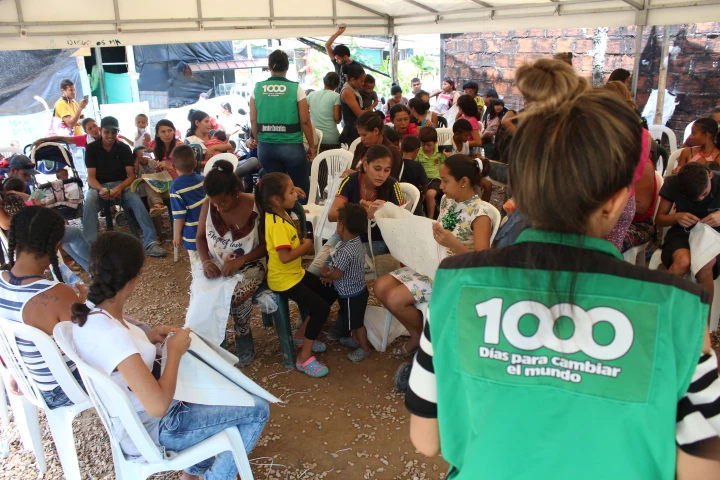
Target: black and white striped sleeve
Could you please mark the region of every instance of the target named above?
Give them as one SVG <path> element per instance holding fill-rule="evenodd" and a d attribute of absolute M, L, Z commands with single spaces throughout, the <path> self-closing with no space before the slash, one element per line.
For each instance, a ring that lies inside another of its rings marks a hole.
<path fill-rule="evenodd" d="M 718 449 L 720 445 L 720 379 L 718 375 L 718 362 L 714 351 L 709 354 L 703 354 L 700 358 L 687 393 L 677 404 L 676 441 L 679 447 L 687 453 L 696 456 L 710 458 L 716 458 Z"/>
<path fill-rule="evenodd" d="M 434 369 L 432 361 L 433 357 L 433 348 L 430 339 L 429 320 L 425 322 L 423 333 L 420 340 L 420 345 L 414 358 L 411 373 L 409 379 L 409 385 L 405 400 L 406 406 L 410 413 L 425 418 L 437 418 L 437 387 Z"/>

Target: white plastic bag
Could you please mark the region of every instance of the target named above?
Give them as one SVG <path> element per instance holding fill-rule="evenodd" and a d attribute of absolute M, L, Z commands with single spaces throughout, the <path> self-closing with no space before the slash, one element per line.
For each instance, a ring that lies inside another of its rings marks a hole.
<path fill-rule="evenodd" d="M 713 228 L 703 223 L 697 223 L 690 232 L 689 241 L 691 256 L 691 272 L 694 277 L 699 270 L 720 254 L 720 234 Z"/>
<path fill-rule="evenodd" d="M 193 279 L 190 289 L 190 303 L 187 311 L 185 327 L 189 327 L 217 345 L 219 345 L 224 341 L 233 294 L 237 283 L 244 278 L 240 273 L 231 277 L 220 277 L 212 280 L 205 278 L 202 269 L 198 268 L 192 271 Z"/>

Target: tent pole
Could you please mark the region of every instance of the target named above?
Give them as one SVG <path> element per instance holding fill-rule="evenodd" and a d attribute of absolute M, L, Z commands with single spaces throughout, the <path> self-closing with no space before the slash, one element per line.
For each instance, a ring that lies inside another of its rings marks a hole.
<path fill-rule="evenodd" d="M 658 125 L 663 125 L 662 119 L 665 93 L 669 58 L 669 48 L 670 26 L 665 24 L 664 29 L 664 33 L 662 47 L 661 62 L 659 74 L 658 85 L 657 102 L 653 124 Z"/>
<path fill-rule="evenodd" d="M 636 31 L 635 54 L 633 72 L 632 77 L 631 90 L 633 98 L 637 98 L 637 91 L 639 76 L 640 65 L 642 53 L 642 44 L 644 28 L 644 25 L 636 25 Z"/>
<path fill-rule="evenodd" d="M 139 74 L 136 71 L 134 55 L 134 46 L 126 46 L 126 55 L 131 94 L 131 102 L 140 102 L 138 83 Z"/>
<path fill-rule="evenodd" d="M 100 96 L 101 103 L 106 104 L 108 103 L 108 101 L 105 83 L 101 49 L 100 47 L 95 47 L 95 58 L 98 69 L 99 78 Z"/>
<path fill-rule="evenodd" d="M 399 53 L 399 49 L 398 45 L 399 43 L 399 39 L 397 35 L 393 35 L 390 40 L 391 52 L 391 78 L 392 82 L 397 84 L 399 76 L 398 69 Z"/>

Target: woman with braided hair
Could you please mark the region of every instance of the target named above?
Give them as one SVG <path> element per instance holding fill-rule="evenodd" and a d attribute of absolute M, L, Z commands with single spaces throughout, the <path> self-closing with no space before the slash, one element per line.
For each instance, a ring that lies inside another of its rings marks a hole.
<path fill-rule="evenodd" d="M 248 453 L 254 447 L 269 417 L 268 402 L 251 394 L 255 405 L 239 407 L 195 404 L 173 400 L 181 357 L 190 347 L 189 330 L 162 326 L 155 327 L 147 333 L 128 321 L 123 312 L 125 304 L 135 290 L 144 261 L 143 245 L 132 236 L 118 232 L 107 232 L 100 236 L 91 248 L 90 269 L 93 279 L 87 298 L 96 305 L 92 310 L 82 302 L 72 305 L 73 342 L 78 355 L 88 364 L 110 376 L 127 394 L 149 435 L 158 446 L 170 451 L 183 451 L 228 428 L 237 427 Z M 232 453 L 227 451 L 187 468 L 182 477 L 183 480 L 234 480 L 238 472 Z M 126 456 L 138 458 L 142 456 L 116 416 L 113 406 L 101 393 L 100 400 L 107 408 L 113 427 L 113 432 Z M 161 374 L 154 375 L 156 360 L 156 344 L 164 342 L 167 349 L 166 365 Z"/>
<path fill-rule="evenodd" d="M 62 278 L 60 272 L 56 253 L 64 234 L 65 226 L 63 218 L 51 209 L 32 206 L 19 211 L 12 219 L 9 232 L 8 261 L 0 275 L 0 317 L 38 328 L 52 337 L 54 326 L 61 321 L 71 320 L 71 304 L 79 301 L 84 302 L 84 294 L 80 299 L 74 290 L 60 281 L 46 280 L 43 275 L 47 268 L 51 266 L 58 279 Z M 22 360 L 32 364 L 31 375 L 50 409 L 73 404 L 53 378 L 33 342 L 19 340 L 18 345 Z M 73 362 L 63 355 L 65 362 L 81 386 L 81 379 Z M 11 383 L 15 394 L 20 394 L 13 379 Z"/>

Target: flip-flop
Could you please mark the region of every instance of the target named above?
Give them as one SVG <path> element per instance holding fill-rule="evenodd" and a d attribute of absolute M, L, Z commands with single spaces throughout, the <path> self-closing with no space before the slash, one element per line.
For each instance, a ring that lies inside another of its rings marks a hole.
<path fill-rule="evenodd" d="M 296 368 L 309 376 L 314 378 L 318 378 L 326 376 L 329 372 L 328 368 L 317 360 L 314 356 L 311 356 L 305 363 L 301 364 L 296 364 Z"/>
<path fill-rule="evenodd" d="M 326 350 L 326 344 L 320 341 L 315 340 L 312 347 L 312 352 L 319 353 L 325 352 Z M 294 337 L 293 342 L 294 346 L 297 348 L 302 346 L 304 342 L 302 339 L 295 339 Z"/>
<path fill-rule="evenodd" d="M 346 356 L 351 361 L 355 363 L 359 362 L 369 357 L 370 355 L 371 354 L 365 351 L 361 348 L 358 348 Z"/>

